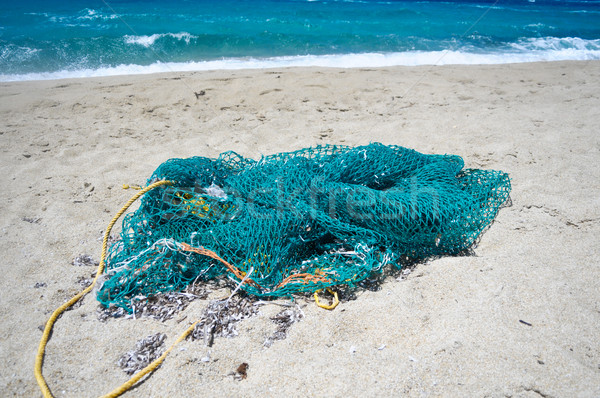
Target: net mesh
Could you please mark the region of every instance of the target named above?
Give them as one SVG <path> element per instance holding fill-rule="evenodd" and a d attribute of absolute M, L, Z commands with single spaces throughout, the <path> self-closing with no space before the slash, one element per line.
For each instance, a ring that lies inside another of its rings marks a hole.
<path fill-rule="evenodd" d="M 262 297 L 281 297 L 337 285 L 352 286 L 381 271 L 388 263 L 398 267 L 400 258 L 422 259 L 432 256 L 457 254 L 472 246 L 483 230 L 492 222 L 501 206 L 508 198 L 511 189 L 508 175 L 500 171 L 465 169 L 462 158 L 454 155 L 427 155 L 407 148 L 374 143 L 365 146 L 355 147 L 326 145 L 266 156 L 257 161 L 226 151 L 217 158 L 194 157 L 186 159 L 171 159 L 161 164 L 148 181 L 169 180 L 174 184 L 151 190 L 142 197 L 140 208 L 124 217 L 120 239 L 112 245 L 108 255 L 106 280 L 98 291 L 98 299 L 105 307 L 113 304 L 130 311 L 132 303 L 162 292 L 181 290 L 196 280 L 228 280 L 250 294 Z"/>

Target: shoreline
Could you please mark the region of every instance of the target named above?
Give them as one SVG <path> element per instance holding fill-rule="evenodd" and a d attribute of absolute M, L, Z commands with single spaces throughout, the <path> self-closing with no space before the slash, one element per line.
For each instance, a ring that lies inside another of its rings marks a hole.
<path fill-rule="evenodd" d="M 512 54 L 512 58 L 507 54 L 472 54 L 446 50 L 429 52 L 344 54 L 332 55 L 283 56 L 270 58 L 230 59 L 178 63 L 166 62 L 156 62 L 150 65 L 120 65 L 113 67 L 105 67 L 96 69 L 64 70 L 53 72 L 34 72 L 23 74 L 0 75 L 0 83 L 8 83 L 26 81 L 51 81 L 69 79 L 101 78 L 150 75 L 166 73 L 201 73 L 221 71 L 242 71 L 299 68 L 352 69 L 409 67 L 472 66 L 505 65 L 557 62 L 596 62 L 600 59 L 574 59 L 561 56 L 559 50 L 557 55 Z M 501 57 L 510 57 L 505 60 Z M 452 61 L 454 58 L 461 61 Z M 450 58 L 450 62 L 444 60 Z"/>
<path fill-rule="evenodd" d="M 127 73 L 110 75 L 88 76 L 63 77 L 44 79 L 18 80 L 0 81 L 0 84 L 26 83 L 29 82 L 33 83 L 38 82 L 65 80 L 108 79 L 114 78 L 139 77 L 169 74 L 188 74 L 192 75 L 206 73 L 238 73 L 245 72 L 250 73 L 263 71 L 282 70 L 325 70 L 358 71 L 366 69 L 396 69 L 407 68 L 411 69 L 448 68 L 478 68 L 529 65 L 545 65 L 577 63 L 600 63 L 600 59 L 560 59 L 558 60 L 541 60 L 514 62 L 484 63 L 479 63 L 429 64 L 405 65 L 400 64 L 373 66 L 368 65 L 362 66 L 332 66 L 310 65 L 279 65 L 250 67 L 178 70 L 163 70 L 154 72 L 132 73 Z M 65 71 L 59 71 L 57 72 L 44 72 L 41 74 L 61 73 Z M 140 65 L 121 65 L 124 66 L 142 66 Z"/>
<path fill-rule="evenodd" d="M 534 63 L 341 69 L 311 67 L 171 73 L 0 83 L 0 136 L 3 169 L 0 202 L 4 278 L 0 281 L 1 357 L 8 369 L 0 377 L 0 387 L 7 395 L 34 396 L 39 394 L 33 375 L 33 362 L 43 326 L 51 311 L 82 289 L 79 280 L 91 276 L 93 267 L 71 265 L 83 253 L 99 259 L 101 231 L 133 192 L 121 189 L 121 184 L 142 184 L 162 162 L 172 157 L 215 156 L 230 149 L 250 158 L 327 143 L 353 146 L 373 142 L 401 145 L 426 153 L 462 155 L 467 167 L 508 171 L 512 181 L 512 206 L 501 209 L 495 223 L 482 236 L 474 256 L 437 258 L 420 264 L 405 277 L 388 277 L 378 291 L 358 290 L 331 312 L 317 308 L 311 300 L 298 299 L 305 317 L 290 328 L 286 337 L 265 348 L 264 341 L 278 329 L 270 318 L 282 309 L 274 304 L 262 306 L 259 314 L 238 324 L 236 338 L 217 338 L 210 349 L 200 341 L 183 341 L 156 372 L 125 396 L 184 396 L 206 394 L 233 396 L 357 396 L 367 394 L 375 396 L 526 396 L 530 395 L 595 397 L 600 394 L 600 281 L 600 269 L 593 261 L 598 252 L 600 129 L 599 99 L 600 61 L 556 61 Z M 55 396 L 87 396 L 110 391 L 129 378 L 115 362 L 141 339 L 156 332 L 167 333 L 167 346 L 203 312 L 209 299 L 195 301 L 170 321 L 113 319 L 101 323 L 96 316 L 97 300 L 90 294 L 79 307 L 65 313 L 56 324 L 44 359 L 44 375 Z M 242 363 L 248 363 L 247 378 L 239 381 L 228 375 Z M 214 291 L 210 298 L 222 297 L 224 291 Z"/>

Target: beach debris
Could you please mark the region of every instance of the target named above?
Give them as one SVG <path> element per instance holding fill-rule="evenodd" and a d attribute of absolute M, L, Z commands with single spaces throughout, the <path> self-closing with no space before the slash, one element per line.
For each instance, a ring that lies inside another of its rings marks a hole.
<path fill-rule="evenodd" d="M 351 346 L 349 350 L 349 353 L 353 354 L 356 353 L 357 350 L 355 346 Z"/>
<path fill-rule="evenodd" d="M 402 257 L 404 258 L 400 258 L 401 267 L 398 273 L 395 274 L 396 281 L 400 281 L 407 280 L 409 276 L 415 272 L 419 264 L 424 264 L 424 261 L 417 261 L 413 259 L 406 257 Z M 420 277 L 424 274 L 420 273 L 415 275 L 415 277 Z"/>
<path fill-rule="evenodd" d="M 205 356 L 201 358 L 200 357 L 200 361 L 205 363 L 210 362 L 211 356 L 211 354 L 210 349 Z"/>
<path fill-rule="evenodd" d="M 382 350 L 387 346 L 384 344 L 382 344 L 382 345 L 377 348 L 377 349 L 381 351 Z"/>
<path fill-rule="evenodd" d="M 225 300 L 212 300 L 204 312 L 200 320 L 196 325 L 191 335 L 192 340 L 203 340 L 206 346 L 212 346 L 213 341 L 215 336 L 228 337 L 234 337 L 238 335 L 236 327 L 237 323 L 254 315 L 258 312 L 257 306 L 249 299 L 245 297 L 235 296 Z"/>
<path fill-rule="evenodd" d="M 297 322 L 304 318 L 304 314 L 300 306 L 296 304 L 295 307 L 286 309 L 283 310 L 274 316 L 270 318 L 277 326 L 277 330 L 271 336 L 267 337 L 263 345 L 266 347 L 270 347 L 275 341 L 280 340 L 284 340 L 287 336 L 287 332 L 292 325 Z"/>
<path fill-rule="evenodd" d="M 79 284 L 84 288 L 86 288 L 92 284 L 92 280 L 91 278 L 87 278 L 84 276 L 80 276 L 79 278 L 78 276 L 77 283 Z"/>
<path fill-rule="evenodd" d="M 106 273 L 111 276 L 97 289 L 97 299 L 107 308 L 112 302 L 132 313 L 140 295 L 148 297 L 160 292 L 181 290 L 198 277 L 205 281 L 234 284 L 247 293 L 258 298 L 290 297 L 295 294 L 314 293 L 333 286 L 341 286 L 351 290 L 379 290 L 384 279 L 406 265 L 444 255 L 459 255 L 476 244 L 478 238 L 492 222 L 510 194 L 510 177 L 502 171 L 467 169 L 461 156 L 424 154 L 400 146 L 372 143 L 357 147 L 325 145 L 250 159 L 228 150 L 215 158 L 197 156 L 185 159 L 170 159 L 161 164 L 148 179 L 149 189 L 145 192 L 139 208 L 124 219 L 120 240 L 112 245 L 106 263 Z"/>
<path fill-rule="evenodd" d="M 134 350 L 129 351 L 121 356 L 118 361 L 118 365 L 122 368 L 125 373 L 132 375 L 143 369 L 159 357 L 165 350 L 165 344 L 166 334 L 162 333 L 156 333 L 156 334 L 148 336 L 138 341 Z"/>
<path fill-rule="evenodd" d="M 109 235 L 107 239 L 107 245 L 110 246 L 111 246 L 119 240 L 120 238 L 119 236 Z M 97 240 L 101 242 L 104 238 L 104 232 L 106 231 L 101 230 L 99 233 Z"/>
<path fill-rule="evenodd" d="M 47 287 L 47 283 L 45 282 L 38 282 L 32 287 L 35 288 L 40 288 Z"/>
<path fill-rule="evenodd" d="M 532 324 L 523 320 L 519 320 L 519 322 L 525 325 L 529 326 L 533 326 Z"/>
<path fill-rule="evenodd" d="M 200 97 L 205 95 L 206 94 L 205 90 L 201 90 L 198 92 L 194 92 L 195 95 L 198 100 Z"/>
<path fill-rule="evenodd" d="M 99 261 L 94 260 L 94 259 L 91 255 L 85 254 L 83 254 L 76 257 L 76 258 L 72 260 L 72 265 L 75 266 L 93 266 L 97 267 L 99 265 Z"/>
<path fill-rule="evenodd" d="M 231 372 L 227 375 L 232 376 L 233 376 L 234 379 L 239 381 L 243 380 L 247 378 L 247 371 L 249 367 L 248 363 L 244 362 L 239 365 L 235 371 L 236 372 Z"/>
<path fill-rule="evenodd" d="M 22 221 L 24 221 L 30 223 L 39 224 L 39 223 L 41 220 L 41 218 L 37 217 L 22 217 Z"/>
<path fill-rule="evenodd" d="M 186 308 L 193 301 L 197 299 L 205 299 L 211 291 L 206 289 L 205 285 L 199 284 L 189 285 L 183 292 L 175 292 L 161 293 L 151 297 L 146 300 L 132 303 L 133 316 L 142 317 L 148 317 L 156 319 L 162 322 L 172 318 L 175 315 Z"/>
<path fill-rule="evenodd" d="M 124 308 L 114 305 L 110 305 L 107 309 L 100 304 L 97 308 L 97 318 L 102 322 L 108 321 L 108 318 L 118 318 L 124 316 L 129 315 Z"/>
<path fill-rule="evenodd" d="M 210 292 L 204 284 L 191 284 L 182 292 L 176 292 L 160 293 L 147 298 L 139 296 L 131 302 L 132 314 L 127 313 L 123 308 L 113 305 L 106 308 L 100 305 L 97 310 L 98 320 L 105 321 L 110 317 L 122 317 L 135 319 L 141 317 L 149 317 L 164 322 L 172 318 L 178 313 L 183 310 L 193 301 L 197 299 L 205 299 Z"/>

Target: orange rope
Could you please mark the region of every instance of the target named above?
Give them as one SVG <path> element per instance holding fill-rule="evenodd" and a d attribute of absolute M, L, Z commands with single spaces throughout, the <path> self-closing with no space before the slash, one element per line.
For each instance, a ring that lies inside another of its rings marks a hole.
<path fill-rule="evenodd" d="M 323 275 L 315 275 L 307 273 L 300 273 L 296 274 L 291 275 L 286 278 L 275 287 L 275 291 L 276 290 L 290 283 L 298 283 L 307 284 L 310 282 L 318 283 L 319 282 L 328 283 L 332 281 Z"/>
<path fill-rule="evenodd" d="M 331 279 L 327 278 L 324 273 L 317 270 L 315 274 L 303 273 L 299 273 L 288 276 L 273 289 L 277 290 L 288 284 L 295 283 L 307 284 L 310 283 L 330 283 Z M 201 247 L 197 248 L 183 242 L 180 243 L 184 251 L 192 252 L 212 258 L 220 262 L 241 281 L 245 278 L 246 274 L 238 268 L 223 259 L 213 251 Z M 263 288 L 259 284 L 250 278 L 246 278 L 244 282 L 259 288 Z"/>
<path fill-rule="evenodd" d="M 226 261 L 219 256 L 213 251 L 206 249 L 202 247 L 198 248 L 193 247 L 186 243 L 181 243 L 184 250 L 187 251 L 192 252 L 212 258 L 219 261 L 223 264 L 228 268 L 230 272 L 234 273 L 238 279 L 242 280 L 246 275 L 236 267 Z M 261 287 L 257 283 L 250 278 L 246 278 L 244 283 L 248 283 L 253 285 L 256 287 Z"/>

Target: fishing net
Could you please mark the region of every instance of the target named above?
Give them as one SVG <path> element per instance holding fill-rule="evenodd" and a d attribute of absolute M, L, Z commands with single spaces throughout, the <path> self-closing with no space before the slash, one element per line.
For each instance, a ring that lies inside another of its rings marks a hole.
<path fill-rule="evenodd" d="M 433 256 L 457 254 L 472 246 L 480 234 L 493 220 L 511 192 L 509 176 L 501 171 L 465 169 L 462 158 L 454 155 L 426 155 L 407 148 L 374 143 L 361 147 L 322 146 L 266 156 L 258 160 L 246 158 L 234 152 L 225 152 L 217 158 L 194 157 L 186 159 L 171 159 L 161 164 L 147 183 L 168 179 L 173 183 L 150 190 L 142 197 L 140 207 L 124 218 L 120 238 L 112 245 L 107 258 L 107 273 L 96 297 L 105 307 L 113 304 L 130 311 L 132 304 L 162 292 L 177 291 L 198 280 L 229 281 L 252 295 L 263 297 L 282 297 L 338 285 L 353 287 L 363 280 L 380 272 L 388 264 L 398 267 L 401 258 L 422 259 Z"/>

